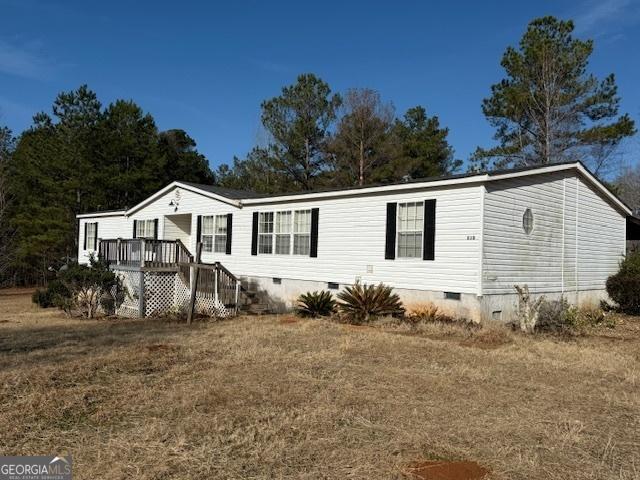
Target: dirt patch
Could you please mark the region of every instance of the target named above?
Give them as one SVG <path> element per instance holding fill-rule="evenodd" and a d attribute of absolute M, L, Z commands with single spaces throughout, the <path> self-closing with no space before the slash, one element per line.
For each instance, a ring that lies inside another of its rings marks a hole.
<path fill-rule="evenodd" d="M 295 317 L 291 316 L 289 317 L 283 317 L 279 319 L 279 323 L 282 324 L 294 324 L 299 322 L 299 319 Z"/>
<path fill-rule="evenodd" d="M 417 462 L 408 467 L 405 472 L 410 477 L 421 480 L 480 480 L 484 478 L 489 474 L 489 470 L 475 462 L 467 461 L 456 461 L 452 462 L 442 461 L 427 461 L 425 462 Z"/>

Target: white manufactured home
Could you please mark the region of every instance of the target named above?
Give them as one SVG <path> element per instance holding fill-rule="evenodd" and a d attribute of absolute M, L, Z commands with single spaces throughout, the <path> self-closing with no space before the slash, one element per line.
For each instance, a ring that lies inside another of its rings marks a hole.
<path fill-rule="evenodd" d="M 132 241 L 147 241 L 137 258 L 146 266 L 162 267 L 192 258 L 198 244 L 202 243 L 202 261 L 223 266 L 225 271 L 255 287 L 274 311 L 293 307 L 300 292 L 341 288 L 359 281 L 369 284 L 382 282 L 393 287 L 407 305 L 431 302 L 452 313 L 476 320 L 487 318 L 509 319 L 516 304 L 514 285 L 528 285 L 531 292 L 553 298 L 563 295 L 571 302 L 597 301 L 606 297 L 605 280 L 616 271 L 625 252 L 627 216 L 632 212 L 579 162 L 525 169 L 435 178 L 390 185 L 268 196 L 176 181 L 128 210 L 79 215 L 79 260 L 86 263 L 90 254 L 99 250 L 115 265 L 131 265 Z"/>

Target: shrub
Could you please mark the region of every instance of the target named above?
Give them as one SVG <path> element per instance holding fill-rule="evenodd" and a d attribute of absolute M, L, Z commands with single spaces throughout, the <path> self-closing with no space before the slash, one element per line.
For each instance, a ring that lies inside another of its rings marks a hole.
<path fill-rule="evenodd" d="M 340 292 L 338 295 L 339 302 L 338 307 L 348 320 L 355 323 L 362 323 L 367 322 L 378 317 L 387 315 L 400 316 L 404 314 L 404 309 L 398 295 L 392 292 L 392 288 L 381 283 L 378 285 L 364 285 L 358 282 L 352 286 L 346 287 L 344 291 Z"/>
<path fill-rule="evenodd" d="M 70 298 L 70 293 L 66 286 L 58 279 L 54 279 L 49 282 L 46 289 L 37 289 L 32 296 L 32 301 L 37 304 L 42 308 L 58 307 L 62 307 L 66 300 Z"/>
<path fill-rule="evenodd" d="M 297 313 L 302 316 L 311 317 L 328 316 L 332 314 L 335 310 L 336 303 L 331 292 L 325 291 L 310 292 L 300 295 L 297 301 Z"/>
<path fill-rule="evenodd" d="M 565 297 L 561 297 L 559 300 L 551 301 L 543 301 L 540 306 L 539 311 L 538 323 L 535 331 L 555 333 L 568 333 L 586 328 L 600 325 L 606 322 L 608 326 L 613 327 L 613 323 L 609 322 L 602 308 L 595 305 L 585 305 L 578 307 L 569 304 Z"/>
<path fill-rule="evenodd" d="M 609 277 L 606 283 L 606 288 L 608 293 L 611 298 L 618 306 L 621 311 L 630 314 L 640 314 L 640 252 L 635 252 L 626 257 L 621 263 L 618 273 Z"/>
<path fill-rule="evenodd" d="M 409 323 L 416 324 L 422 322 L 452 322 L 454 319 L 440 310 L 439 307 L 432 303 L 426 303 L 420 305 L 414 306 L 409 309 L 407 313 L 407 319 Z"/>
<path fill-rule="evenodd" d="M 577 311 L 576 307 L 570 305 L 563 295 L 559 300 L 544 300 L 540 303 L 538 311 L 538 319 L 534 329 L 538 332 L 561 333 L 567 333 L 573 329 L 577 323 Z"/>
<path fill-rule="evenodd" d="M 91 256 L 89 265 L 72 264 L 66 269 L 59 272 L 59 279 L 70 293 L 68 298 L 58 306 L 68 312 L 74 309 L 78 309 L 82 316 L 89 318 L 94 317 L 102 300 L 103 293 L 109 292 L 115 287 L 116 291 L 123 291 L 121 282 L 117 275 L 108 268 L 108 264 L 102 260 Z"/>

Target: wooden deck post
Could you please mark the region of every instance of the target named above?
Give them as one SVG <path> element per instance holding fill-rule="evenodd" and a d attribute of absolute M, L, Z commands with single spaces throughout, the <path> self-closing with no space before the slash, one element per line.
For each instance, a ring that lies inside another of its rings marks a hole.
<path fill-rule="evenodd" d="M 140 274 L 139 281 L 139 317 L 143 318 L 145 315 L 146 304 L 145 303 L 145 272 L 141 270 L 139 273 Z"/>
<path fill-rule="evenodd" d="M 119 265 L 120 265 L 121 259 L 121 240 L 123 240 L 119 237 L 116 242 L 116 264 Z"/>
<path fill-rule="evenodd" d="M 145 267 L 145 260 L 146 252 L 145 239 L 141 237 L 139 241 L 140 245 L 140 267 L 143 268 Z"/>
<path fill-rule="evenodd" d="M 202 243 L 198 241 L 196 248 L 196 259 L 195 264 L 192 268 L 194 273 L 191 276 L 191 293 L 190 300 L 187 317 L 187 322 L 190 326 L 194 314 L 196 299 L 198 278 L 199 276 L 199 265 L 201 261 Z"/>

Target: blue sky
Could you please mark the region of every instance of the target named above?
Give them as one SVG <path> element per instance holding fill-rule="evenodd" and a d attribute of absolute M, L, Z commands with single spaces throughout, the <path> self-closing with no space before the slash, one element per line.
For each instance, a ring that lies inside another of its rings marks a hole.
<path fill-rule="evenodd" d="M 623 112 L 628 112 L 640 125 L 640 0 L 429 2 L 420 1 L 226 2 L 107 1 L 103 2 L 39 0 L 0 0 L 0 122 L 19 132 L 30 125 L 33 113 L 50 109 L 56 93 L 87 83 L 105 104 L 118 98 L 133 99 L 154 116 L 160 129 L 183 128 L 197 141 L 199 150 L 207 156 L 213 167 L 245 153 L 257 142 L 265 140 L 260 124 L 260 102 L 276 95 L 301 72 L 314 72 L 330 84 L 335 92 L 352 87 L 376 88 L 385 100 L 392 101 L 398 114 L 419 103 L 440 117 L 442 123 L 450 128 L 450 139 L 458 158 L 466 159 L 477 145 L 490 146 L 493 132 L 481 113 L 481 100 L 488 95 L 490 85 L 503 78 L 499 62 L 505 47 L 516 44 L 530 19 L 548 14 L 576 20 L 577 35 L 597 42 L 590 70 L 600 77 L 613 71 L 617 77 Z M 640 160 L 640 141 L 637 136 L 621 148 L 622 161 L 631 164 Z"/>

